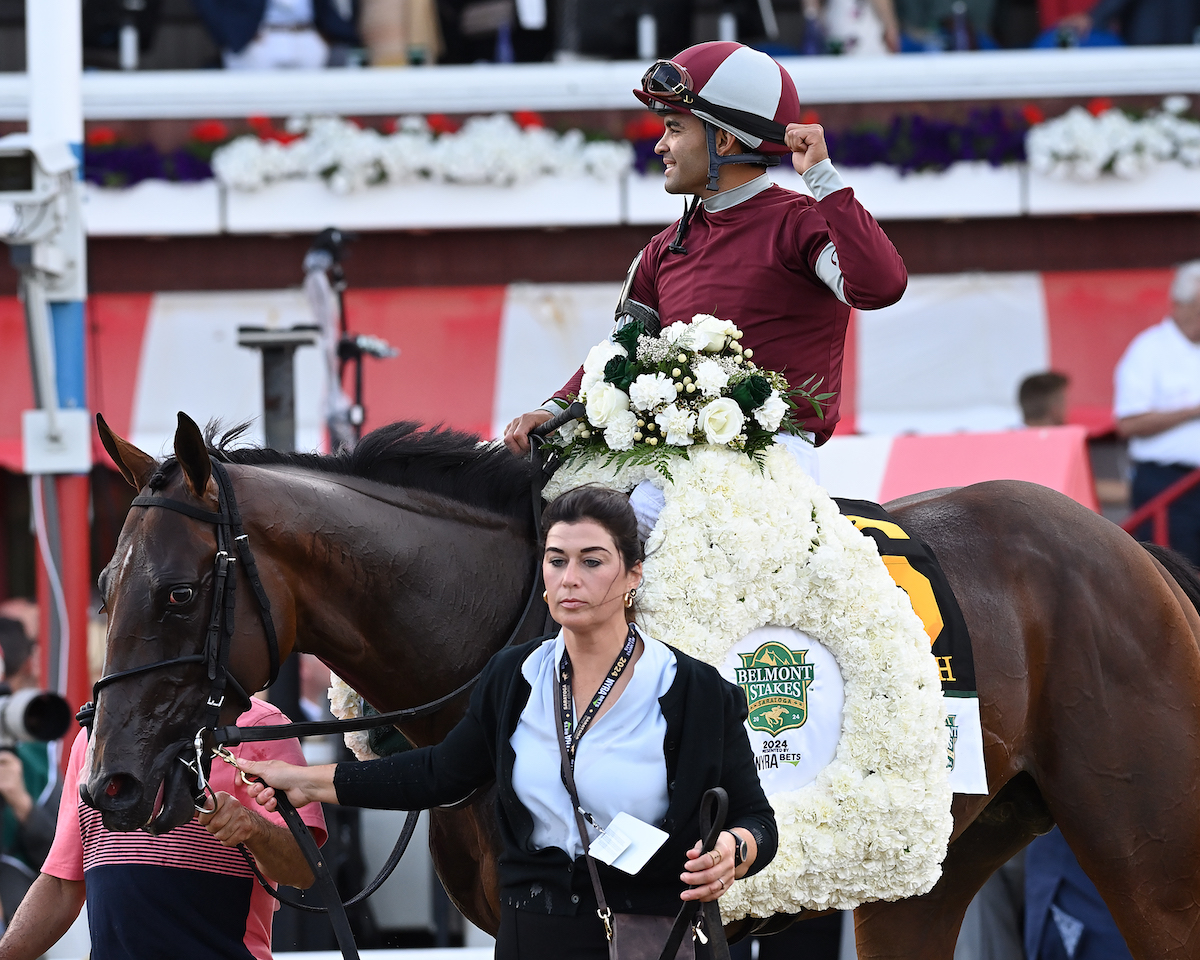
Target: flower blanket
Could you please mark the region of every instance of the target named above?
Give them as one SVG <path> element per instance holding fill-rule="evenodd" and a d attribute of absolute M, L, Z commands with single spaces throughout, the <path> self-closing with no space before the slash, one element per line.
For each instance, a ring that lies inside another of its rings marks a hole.
<path fill-rule="evenodd" d="M 697 443 L 686 458 L 672 458 L 669 481 L 650 464 L 617 464 L 602 457 L 578 458 L 559 470 L 546 488 L 547 498 L 590 481 L 625 491 L 646 479 L 664 487 L 665 505 L 646 546 L 645 578 L 640 596 L 643 624 L 649 633 L 720 669 L 736 641 L 767 625 L 794 628 L 818 640 L 837 662 L 844 686 L 842 726 L 834 758 L 800 789 L 768 792 L 780 829 L 780 852 L 765 870 L 734 885 L 720 902 L 725 920 L 807 909 L 847 909 L 865 901 L 898 899 L 927 892 L 938 879 L 952 827 L 941 688 L 927 637 L 904 592 L 894 585 L 871 540 L 861 535 L 780 444 L 765 450 L 761 466 L 735 450 Z"/>

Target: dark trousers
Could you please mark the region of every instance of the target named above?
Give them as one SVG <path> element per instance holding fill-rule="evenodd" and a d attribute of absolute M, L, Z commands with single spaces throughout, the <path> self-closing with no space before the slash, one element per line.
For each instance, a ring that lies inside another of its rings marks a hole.
<path fill-rule="evenodd" d="M 1200 566 L 1200 485 L 1187 493 L 1171 506 L 1168 512 L 1169 535 L 1171 548 L 1183 555 L 1194 565 Z M 1190 473 L 1192 468 L 1182 465 L 1135 462 L 1130 504 L 1135 510 L 1159 493 Z M 1152 540 L 1152 524 L 1146 523 L 1135 532 L 1135 537 L 1140 540 Z"/>
<path fill-rule="evenodd" d="M 549 960 L 553 958 L 564 960 L 608 960 L 608 949 L 603 925 L 594 909 L 581 909 L 576 916 L 557 916 L 518 910 L 506 905 L 502 909 L 501 921 L 495 952 L 495 960 Z"/>

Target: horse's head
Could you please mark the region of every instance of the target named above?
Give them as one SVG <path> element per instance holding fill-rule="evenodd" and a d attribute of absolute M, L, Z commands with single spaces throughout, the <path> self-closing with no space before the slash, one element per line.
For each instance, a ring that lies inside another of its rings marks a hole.
<path fill-rule="evenodd" d="M 99 586 L 109 613 L 104 676 L 128 673 L 103 685 L 97 696 L 86 783 L 80 786 L 84 800 L 101 812 L 107 829 L 126 831 L 141 828 L 158 835 L 191 819 L 196 778 L 180 759 L 196 759 L 192 743 L 204 724 L 212 683 L 198 655 L 204 654 L 216 583 L 217 525 L 170 509 L 134 505 L 125 521 L 115 554 L 100 576 Z M 174 442 L 175 458 L 162 464 L 113 433 L 98 415 L 98 429 L 105 447 L 124 476 L 142 495 L 170 499 L 194 511 L 219 512 L 218 491 L 207 446 L 197 425 L 181 412 Z M 262 623 L 245 577 L 236 562 L 229 567 L 242 599 L 230 647 L 230 672 L 250 692 L 266 684 L 269 667 Z M 231 724 L 246 705 L 232 685 L 226 691 L 218 722 Z"/>

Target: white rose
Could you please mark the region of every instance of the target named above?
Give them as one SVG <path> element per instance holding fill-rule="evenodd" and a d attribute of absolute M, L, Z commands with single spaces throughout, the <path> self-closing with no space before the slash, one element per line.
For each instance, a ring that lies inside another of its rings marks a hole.
<path fill-rule="evenodd" d="M 623 410 L 612 414 L 604 431 L 604 439 L 610 450 L 617 451 L 629 450 L 633 445 L 637 419 L 633 411 Z"/>
<path fill-rule="evenodd" d="M 663 373 L 641 374 L 632 382 L 629 392 L 629 398 L 635 410 L 644 411 L 650 410 L 659 405 L 665 403 L 673 402 L 677 395 L 673 382 Z"/>
<path fill-rule="evenodd" d="M 694 441 L 691 435 L 697 421 L 696 413 L 679 407 L 673 403 L 665 407 L 655 417 L 655 421 L 663 431 L 665 442 L 670 445 L 681 446 L 690 446 Z"/>
<path fill-rule="evenodd" d="M 694 365 L 692 369 L 698 389 L 706 396 L 719 396 L 722 390 L 727 386 L 729 378 L 727 373 L 714 361 L 710 359 L 705 359 Z"/>
<path fill-rule="evenodd" d="M 712 401 L 699 410 L 699 425 L 704 430 L 707 442 L 716 445 L 723 445 L 731 441 L 741 432 L 744 422 L 744 416 L 737 402 L 731 398 L 724 397 Z"/>
<path fill-rule="evenodd" d="M 602 382 L 593 387 L 586 399 L 586 413 L 588 421 L 594 426 L 603 428 L 608 426 L 614 415 L 629 409 L 629 396 L 612 384 Z"/>
<path fill-rule="evenodd" d="M 727 338 L 736 333 L 737 328 L 733 323 L 710 315 L 696 315 L 690 324 L 691 346 L 696 350 L 702 352 L 719 352 L 724 346 Z"/>
<path fill-rule="evenodd" d="M 607 364 L 615 356 L 628 356 L 627 351 L 621 345 L 609 340 L 605 340 L 591 348 L 583 365 L 585 374 L 602 375 Z"/>
<path fill-rule="evenodd" d="M 754 419 L 766 430 L 773 431 L 778 429 L 783 417 L 787 410 L 787 406 L 777 391 L 773 390 L 763 404 L 753 412 Z"/>

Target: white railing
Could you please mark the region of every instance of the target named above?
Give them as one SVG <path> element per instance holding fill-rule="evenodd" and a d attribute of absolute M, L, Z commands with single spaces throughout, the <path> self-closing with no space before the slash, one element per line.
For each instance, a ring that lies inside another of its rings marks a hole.
<path fill-rule="evenodd" d="M 87 184 L 84 213 L 90 236 L 136 236 L 313 233 L 333 224 L 349 230 L 476 229 L 632 225 L 665 226 L 681 215 L 683 199 L 664 192 L 661 174 L 644 176 L 632 173 L 614 182 L 585 177 L 548 177 L 515 186 L 458 185 L 425 181 L 370 187 L 343 197 L 316 180 L 285 181 L 252 193 L 222 189 L 215 180 L 190 185 L 148 180 L 124 190 L 102 189 Z M 849 168 L 841 172 L 864 206 L 879 220 L 894 220 L 1200 211 L 1200 171 L 1169 161 L 1135 181 L 1106 176 L 1089 183 L 1057 180 L 1031 171 L 1024 163 L 993 167 L 984 162 L 961 162 L 941 173 L 927 172 L 902 176 L 893 167 Z M 780 185 L 806 193 L 803 181 L 787 166 L 771 172 Z"/>
<path fill-rule="evenodd" d="M 527 109 L 551 111 L 638 108 L 630 92 L 644 69 L 644 63 L 627 61 L 346 70 L 246 73 L 215 71 L 173 71 L 130 73 L 90 72 L 83 76 L 84 115 L 93 120 L 276 116 L 296 114 L 387 115 L 420 112 L 473 113 Z M 788 58 L 782 61 L 792 74 L 804 104 L 1011 99 L 1200 93 L 1200 46 L 1000 51 L 864 58 L 850 57 Z M 0 74 L 0 120 L 18 121 L 26 118 L 28 91 L 25 74 Z"/>

